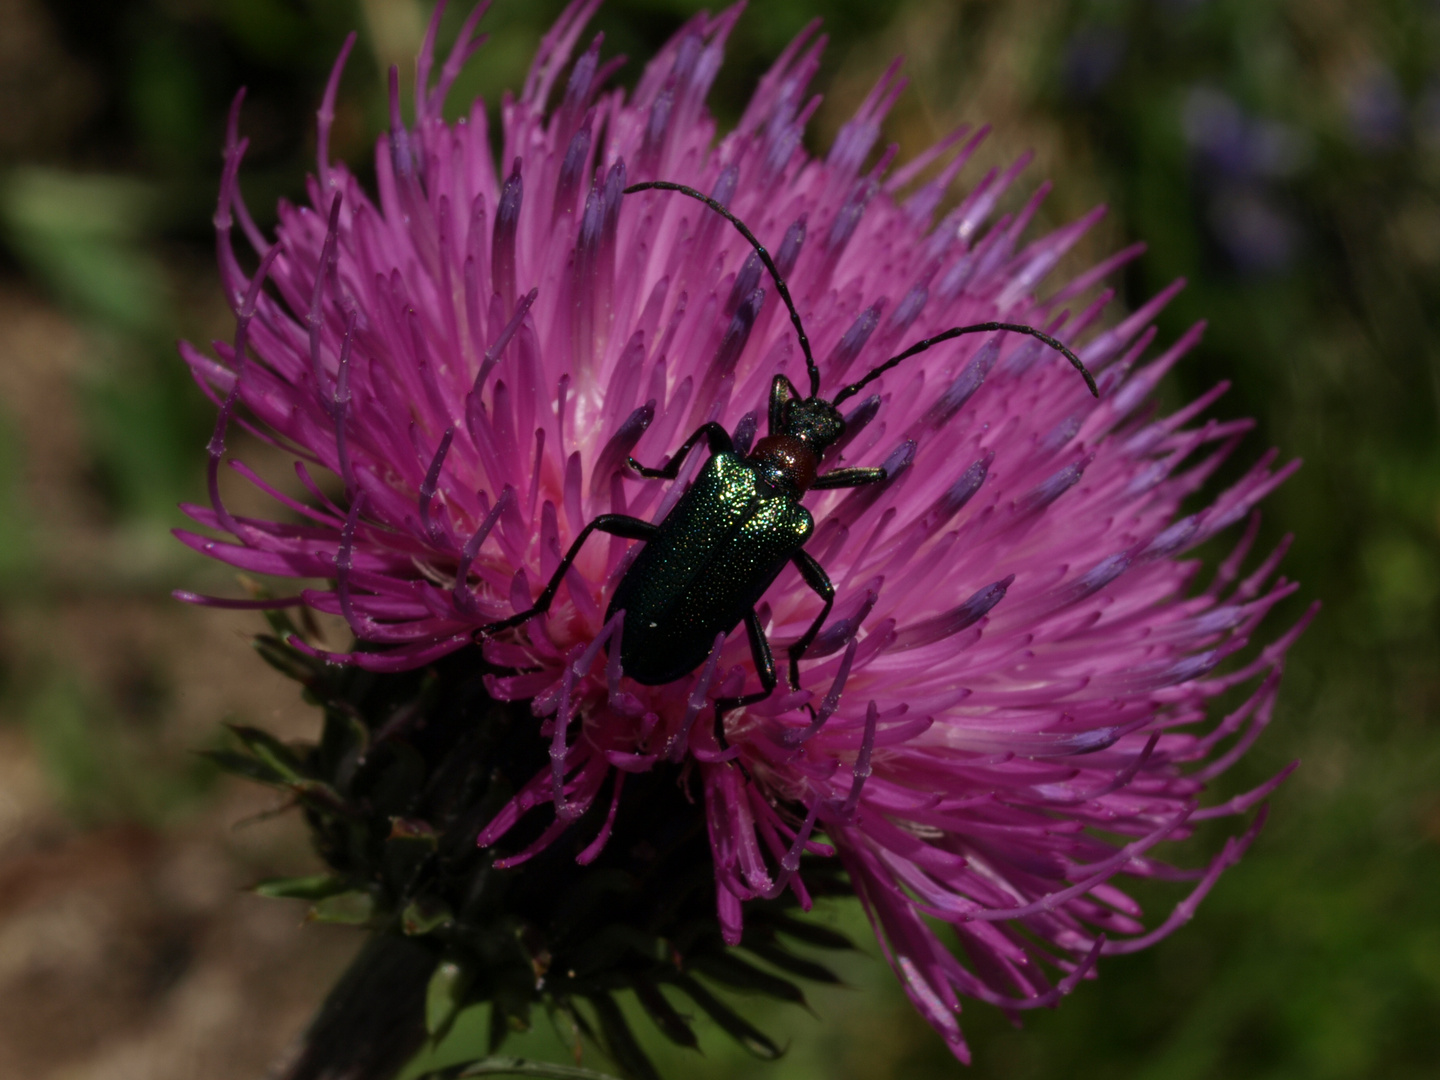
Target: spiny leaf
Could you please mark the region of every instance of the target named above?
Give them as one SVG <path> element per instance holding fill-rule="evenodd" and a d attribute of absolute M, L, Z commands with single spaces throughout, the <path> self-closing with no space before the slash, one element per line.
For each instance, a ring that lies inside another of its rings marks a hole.
<path fill-rule="evenodd" d="M 504 1019 L 506 1030 L 517 1033 L 529 1032 L 531 1025 L 530 1014 L 533 1003 L 533 978 L 523 987 L 518 987 L 509 982 L 503 982 L 496 987 L 494 995 L 497 1010 Z M 492 1039 L 495 1033 L 492 1025 Z"/>
<path fill-rule="evenodd" d="M 346 703 L 332 703 L 325 709 L 325 718 L 319 750 L 320 768 L 341 789 L 347 789 L 361 760 L 369 749 L 370 737 L 369 730 L 354 708 Z"/>
<path fill-rule="evenodd" d="M 800 941 L 823 948 L 842 950 L 854 950 L 855 946 L 847 936 L 829 928 L 795 918 L 786 914 L 774 913 L 768 915 L 768 921 L 776 930 Z"/>
<path fill-rule="evenodd" d="M 283 640 L 289 635 L 299 632 L 291 616 L 290 609 L 281 607 L 263 609 L 263 615 L 275 635 Z M 273 594 L 263 584 L 247 575 L 242 574 L 237 576 L 241 585 L 253 599 L 269 599 Z"/>
<path fill-rule="evenodd" d="M 772 943 L 759 943 L 745 946 L 753 953 L 774 966 L 799 977 L 823 983 L 838 984 L 841 980 L 828 968 L 822 964 L 789 952 L 782 946 Z"/>
<path fill-rule="evenodd" d="M 470 1064 L 458 1075 L 457 1079 L 482 1076 L 508 1075 L 541 1078 L 545 1080 L 618 1080 L 613 1076 L 583 1067 L 513 1058 L 490 1057 Z"/>
<path fill-rule="evenodd" d="M 348 886 L 344 879 L 331 875 L 314 875 L 310 876 L 266 879 L 255 886 L 252 891 L 267 898 L 281 898 L 319 900 L 345 892 Z"/>
<path fill-rule="evenodd" d="M 432 851 L 438 846 L 438 834 L 432 825 L 424 820 L 398 817 L 391 817 L 391 830 L 388 839 L 415 842 L 423 845 Z"/>
<path fill-rule="evenodd" d="M 497 1000 L 491 1000 L 488 1037 L 488 1051 L 492 1056 L 497 1052 L 511 1032 L 508 1016 L 502 1004 Z"/>
<path fill-rule="evenodd" d="M 694 979 L 685 975 L 676 976 L 675 985 L 688 996 L 728 1034 L 754 1055 L 765 1060 L 776 1060 L 782 1055 L 781 1049 L 765 1035 L 719 1000 Z"/>
<path fill-rule="evenodd" d="M 464 997 L 473 979 L 473 971 L 458 958 L 451 957 L 443 960 L 437 965 L 427 985 L 425 1009 L 426 1031 L 438 1041 L 447 1032 L 464 1003 Z"/>
<path fill-rule="evenodd" d="M 265 662 L 288 678 L 303 684 L 308 684 L 316 680 L 320 674 L 315 661 L 292 648 L 282 639 L 267 635 L 257 635 L 252 640 L 252 646 Z"/>
<path fill-rule="evenodd" d="M 294 750 L 278 739 L 261 729 L 235 724 L 226 724 L 230 731 L 254 757 L 268 764 L 287 779 L 307 778 L 308 774 L 300 758 Z"/>
<path fill-rule="evenodd" d="M 626 1075 L 637 1080 L 661 1080 L 655 1067 L 641 1048 L 621 1010 L 610 995 L 601 993 L 590 996 L 589 1000 L 595 1011 L 608 1053 Z"/>
<path fill-rule="evenodd" d="M 369 922 L 375 917 L 377 905 L 373 894 L 364 890 L 351 890 L 322 899 L 312 907 L 308 916 L 311 921 L 350 925 L 361 925 Z"/>
<path fill-rule="evenodd" d="M 647 979 L 638 979 L 634 986 L 636 997 L 652 1020 L 664 1035 L 676 1044 L 690 1048 L 696 1048 L 699 1042 L 688 1022 L 674 1007 L 664 995 L 659 986 Z"/>
<path fill-rule="evenodd" d="M 291 780 L 283 783 L 305 804 L 320 813 L 350 818 L 358 817 L 358 810 L 329 785 L 322 781 L 310 779 Z"/>
<path fill-rule="evenodd" d="M 402 929 L 406 935 L 417 936 L 426 934 L 454 922 L 454 916 L 449 906 L 439 898 L 427 895 L 418 897 L 407 905 L 401 917 Z"/>
<path fill-rule="evenodd" d="M 433 828 L 424 822 L 395 817 L 391 819 L 391 831 L 384 844 L 383 867 L 386 878 L 396 892 L 402 895 L 411 892 L 419 874 L 438 847 L 438 837 Z"/>
<path fill-rule="evenodd" d="M 732 988 L 759 993 L 770 997 L 803 1005 L 806 1001 L 803 992 L 791 982 L 763 971 L 729 953 L 698 953 L 689 957 L 689 965 L 701 973 Z"/>
<path fill-rule="evenodd" d="M 203 750 L 196 752 L 202 757 L 206 758 L 225 771 L 251 780 L 270 785 L 284 786 L 287 779 L 272 766 L 249 755 L 227 750 Z"/>

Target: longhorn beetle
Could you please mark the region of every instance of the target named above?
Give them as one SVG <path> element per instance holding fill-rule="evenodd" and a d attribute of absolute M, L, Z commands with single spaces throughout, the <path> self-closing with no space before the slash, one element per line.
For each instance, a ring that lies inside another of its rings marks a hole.
<path fill-rule="evenodd" d="M 774 376 L 769 397 L 768 432 L 747 455 L 737 451 L 729 433 L 717 422 L 703 424 L 660 468 L 648 468 L 629 457 L 629 465 L 642 477 L 675 480 L 689 452 L 704 438 L 711 456 L 689 489 L 658 524 L 622 514 L 600 514 L 582 529 L 532 608 L 481 628 L 476 638 L 493 635 L 547 612 L 568 570 L 592 531 L 646 543 L 621 579 L 606 611 L 606 619 L 625 611 L 620 648 L 623 673 L 644 685 L 660 685 L 681 678 L 704 663 L 718 635 L 731 633 L 743 620 L 762 690 L 715 702 L 715 730 L 720 746 L 726 747 L 722 720 L 726 712 L 764 700 L 778 685 L 774 657 L 754 606 L 789 562 L 823 601 L 821 611 L 803 635 L 788 647 L 788 683 L 799 689 L 799 662 L 831 611 L 835 591 L 824 569 L 803 547 L 815 524 L 801 501 L 806 491 L 856 487 L 886 480 L 884 468 L 844 467 L 816 475 L 824 451 L 842 437 L 846 426 L 837 406 L 902 361 L 963 334 L 1004 331 L 1026 334 L 1062 353 L 1084 378 L 1091 393 L 1098 397 L 1096 382 L 1077 356 L 1056 339 L 1029 325 L 989 322 L 949 329 L 914 344 L 841 389 L 828 401 L 819 396 L 820 376 L 805 330 L 785 283 L 770 255 L 749 229 L 723 205 L 691 187 L 658 180 L 625 188 L 626 195 L 649 189 L 677 192 L 699 201 L 728 220 L 750 244 L 773 280 L 795 328 L 809 377 L 810 394 L 803 398 L 784 374 Z"/>

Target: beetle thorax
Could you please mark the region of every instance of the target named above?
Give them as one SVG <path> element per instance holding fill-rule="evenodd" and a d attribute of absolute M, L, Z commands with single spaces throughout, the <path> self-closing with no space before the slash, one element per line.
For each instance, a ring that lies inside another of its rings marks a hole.
<path fill-rule="evenodd" d="M 815 482 L 819 458 L 805 441 L 795 436 L 782 434 L 767 436 L 758 441 L 746 462 L 754 468 L 757 478 L 778 493 L 798 497 Z"/>

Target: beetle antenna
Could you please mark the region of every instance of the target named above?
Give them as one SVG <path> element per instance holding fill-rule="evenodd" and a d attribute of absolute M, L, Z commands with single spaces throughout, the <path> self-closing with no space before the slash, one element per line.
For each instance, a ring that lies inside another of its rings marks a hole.
<path fill-rule="evenodd" d="M 832 403 L 838 405 L 902 361 L 927 350 L 937 344 L 971 333 L 1007 331 L 1029 335 L 1063 354 L 1075 369 L 1081 374 L 1093 396 L 1099 398 L 1097 385 L 1092 375 L 1077 356 L 1059 340 L 1029 325 L 998 322 L 987 322 L 963 327 L 953 328 L 918 342 L 870 371 L 864 377 L 840 390 L 835 396 Z"/>
<path fill-rule="evenodd" d="M 768 251 L 745 224 L 718 201 L 691 187 L 668 181 L 649 181 L 635 184 L 622 190 L 624 195 L 652 189 L 677 192 L 702 202 L 730 222 L 753 248 L 774 281 L 778 292 L 788 311 L 796 331 L 805 361 L 810 382 L 810 399 L 819 395 L 820 373 L 813 357 L 811 346 L 786 284 Z"/>

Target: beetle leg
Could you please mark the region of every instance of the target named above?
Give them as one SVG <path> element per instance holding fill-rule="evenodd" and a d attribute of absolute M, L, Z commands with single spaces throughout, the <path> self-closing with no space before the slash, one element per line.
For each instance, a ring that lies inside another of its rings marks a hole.
<path fill-rule="evenodd" d="M 819 632 L 831 610 L 835 595 L 834 588 L 823 567 L 802 548 L 792 556 L 792 561 L 806 582 L 824 601 L 822 610 L 802 637 L 789 647 L 789 678 L 792 689 L 799 689 L 799 660 Z"/>
<path fill-rule="evenodd" d="M 531 608 L 500 621 L 480 628 L 476 636 L 491 636 L 501 631 L 518 625 L 548 610 L 563 580 L 590 534 L 597 531 L 628 539 L 649 541 L 658 531 L 658 526 L 640 519 L 621 514 L 605 514 L 597 517 L 587 524 L 576 538 L 538 599 Z"/>
<path fill-rule="evenodd" d="M 884 481 L 888 477 L 884 468 L 841 468 L 832 470 L 817 478 L 810 488 L 821 490 L 856 487 Z"/>
<path fill-rule="evenodd" d="M 702 437 L 707 438 L 711 455 L 733 452 L 734 447 L 730 434 L 717 422 L 708 422 L 695 431 L 669 459 L 664 466 L 657 468 L 649 468 L 638 463 L 634 457 L 626 458 L 631 467 L 645 478 L 674 480 L 678 477 L 679 471 L 689 453 Z"/>
<path fill-rule="evenodd" d="M 741 697 L 717 699 L 715 703 L 715 735 L 721 750 L 729 750 L 729 745 L 724 735 L 723 718 L 727 712 L 753 704 L 765 699 L 774 691 L 778 683 L 773 655 L 757 613 L 752 609 L 744 618 L 753 658 L 763 689 Z"/>

